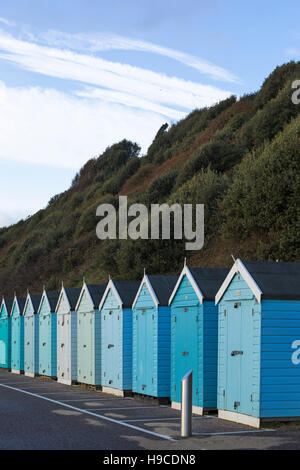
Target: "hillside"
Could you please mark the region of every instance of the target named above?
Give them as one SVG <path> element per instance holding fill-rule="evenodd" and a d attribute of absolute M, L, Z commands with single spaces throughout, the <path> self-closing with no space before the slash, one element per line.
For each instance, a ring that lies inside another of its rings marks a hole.
<path fill-rule="evenodd" d="M 188 263 L 193 266 L 231 266 L 231 255 L 260 260 L 300 260 L 300 106 L 292 103 L 291 81 L 300 78 L 300 63 L 291 62 L 275 69 L 265 81 L 259 91 L 238 100 L 232 97 L 212 107 L 194 111 L 181 121 L 169 128 L 166 124 L 159 129 L 146 155 L 139 158 L 139 146 L 125 140 L 112 146 L 97 158 L 89 160 L 74 178 L 71 188 L 51 199 L 47 207 L 29 218 L 7 228 L 0 229 L 0 285 L 2 294 L 12 296 L 15 289 L 20 296 L 29 288 L 33 292 L 40 291 L 44 283 L 49 290 L 58 289 L 63 279 L 65 285 L 80 286 L 83 277 L 90 282 L 106 281 L 109 273 L 117 278 L 140 279 L 145 266 L 150 273 L 177 273 L 182 265 L 184 256 L 188 256 Z M 95 232 L 97 223 L 96 208 L 100 203 L 108 202 L 118 206 L 118 195 L 129 195 L 129 203 L 141 202 L 149 206 L 153 203 L 205 203 L 205 247 L 197 252 L 185 252 L 183 241 L 118 241 L 98 241 Z"/>

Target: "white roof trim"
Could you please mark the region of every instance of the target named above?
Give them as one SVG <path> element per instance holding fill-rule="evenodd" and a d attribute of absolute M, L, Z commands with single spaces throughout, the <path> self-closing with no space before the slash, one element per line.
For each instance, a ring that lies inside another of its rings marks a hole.
<path fill-rule="evenodd" d="M 113 283 L 112 279 L 110 279 L 103 295 L 99 306 L 99 310 L 103 309 L 102 308 L 108 293 L 110 289 L 112 289 L 119 305 L 122 309 L 123 303 L 123 302 L 114 283 Z"/>
<path fill-rule="evenodd" d="M 134 308 L 137 301 L 142 288 L 143 284 L 146 283 L 147 287 L 154 302 L 157 308 L 159 306 L 159 302 L 154 290 L 147 275 L 145 273 L 144 276 L 142 280 L 138 291 L 133 303 L 132 308 L 132 309 Z"/>
<path fill-rule="evenodd" d="M 244 265 L 240 259 L 237 259 L 228 274 L 216 295 L 215 300 L 215 304 L 217 305 L 223 296 L 226 290 L 229 285 L 235 274 L 240 273 L 247 284 L 253 293 L 259 303 L 261 303 L 262 292 L 258 285 Z"/>
<path fill-rule="evenodd" d="M 0 313 L 2 309 L 3 304 L 4 305 L 6 312 L 6 313 L 9 317 L 9 314 L 7 310 L 7 307 L 5 302 L 5 298 L 3 296 L 0 306 Z"/>
<path fill-rule="evenodd" d="M 64 286 L 62 286 L 58 300 L 55 308 L 55 312 L 58 312 L 59 306 L 60 303 L 63 295 L 64 295 L 67 301 L 70 311 L 71 311 L 71 306 L 69 301 L 68 296 L 65 290 Z"/>
<path fill-rule="evenodd" d="M 86 282 L 84 282 L 78 299 L 75 309 L 75 311 L 77 311 L 79 307 L 82 297 L 83 293 L 86 291 L 90 299 L 91 303 L 94 308 L 96 308 L 96 306 L 94 304 L 93 300 L 91 296 L 87 285 Z"/>
<path fill-rule="evenodd" d="M 42 295 L 38 309 L 37 313 L 40 314 L 40 310 L 43 302 L 43 298 L 45 297 L 47 301 L 49 309 L 50 313 L 51 312 L 51 308 L 48 297 L 47 292 L 44 288 Z"/>
<path fill-rule="evenodd" d="M 12 315 L 12 311 L 13 313 L 15 303 L 17 304 L 18 310 L 18 315 L 21 316 L 22 316 L 22 315 L 19 304 L 17 296 L 15 294 L 13 301 L 11 310 L 10 315 L 11 317 Z"/>
<path fill-rule="evenodd" d="M 23 312 L 23 316 L 25 316 L 25 313 L 27 309 L 28 302 L 30 302 L 33 312 L 34 312 L 34 308 L 33 303 L 31 298 L 31 294 L 28 292 L 25 303 Z"/>
<path fill-rule="evenodd" d="M 185 265 L 182 270 L 177 282 L 170 297 L 169 302 L 170 306 L 172 302 L 184 276 L 186 275 L 190 282 L 201 304 L 203 303 L 204 297 L 203 293 L 201 291 L 190 270 L 187 265 Z"/>

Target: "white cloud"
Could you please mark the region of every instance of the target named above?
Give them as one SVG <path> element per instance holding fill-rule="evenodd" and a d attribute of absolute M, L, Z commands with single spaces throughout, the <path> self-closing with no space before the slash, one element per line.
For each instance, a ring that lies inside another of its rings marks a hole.
<path fill-rule="evenodd" d="M 105 33 L 77 34 L 72 34 L 51 30 L 39 37 L 50 45 L 54 45 L 58 47 L 66 47 L 70 49 L 85 50 L 95 52 L 111 50 L 131 50 L 144 52 L 148 52 L 168 57 L 182 63 L 199 71 L 200 73 L 205 74 L 216 80 L 221 80 L 231 82 L 239 82 L 239 78 L 225 69 L 187 53 L 183 53 L 179 51 L 149 42 L 124 37 L 117 35 Z"/>
<path fill-rule="evenodd" d="M 0 23 L 2 23 L 6 25 L 7 26 L 11 27 L 16 25 L 15 22 L 9 20 L 3 17 L 0 17 Z"/>
<path fill-rule="evenodd" d="M 164 115 L 176 120 L 183 119 L 186 115 L 186 113 L 148 101 L 126 93 L 98 88 L 87 87 L 83 90 L 75 92 L 77 96 L 94 99 L 101 99 L 105 101 L 119 103 L 131 107 L 138 108 L 154 112 L 159 114 Z"/>
<path fill-rule="evenodd" d="M 162 123 L 166 122 L 165 118 L 156 113 L 126 107 L 118 104 L 88 99 L 76 98 L 52 89 L 27 88 L 7 88 L 4 83 L 0 81 L 0 158 L 50 165 L 57 167 L 77 169 L 90 158 L 100 153 L 108 146 L 124 138 L 130 139 L 139 143 L 145 152 L 152 141 L 153 137 Z"/>
<path fill-rule="evenodd" d="M 0 32 L 0 47 L 4 52 L 0 52 L 0 58 L 10 61 L 27 70 L 67 80 L 72 80 L 113 90 L 135 96 L 143 100 L 188 110 L 213 104 L 220 100 L 227 98 L 231 93 L 213 86 L 205 85 L 185 80 L 137 67 L 105 60 L 92 56 L 55 48 L 51 48 L 16 39 L 3 32 Z"/>
<path fill-rule="evenodd" d="M 0 228 L 5 227 L 7 227 L 19 221 L 20 219 L 25 218 L 29 215 L 28 211 L 24 210 L 24 211 L 15 210 L 9 213 L 4 211 L 0 210 Z"/>

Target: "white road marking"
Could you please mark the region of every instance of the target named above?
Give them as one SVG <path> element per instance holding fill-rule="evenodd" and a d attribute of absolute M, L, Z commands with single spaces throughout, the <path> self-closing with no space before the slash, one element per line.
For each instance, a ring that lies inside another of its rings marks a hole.
<path fill-rule="evenodd" d="M 118 407 L 108 408 L 102 407 L 104 408 L 89 408 L 86 410 L 101 410 L 105 411 L 122 410 L 135 410 L 144 409 L 155 408 L 159 408 L 156 406 L 136 406 L 134 407 L 124 407 L 120 408 Z"/>
<path fill-rule="evenodd" d="M 210 432 L 197 433 L 193 433 L 193 435 L 198 436 L 204 436 L 225 435 L 246 434 L 244 433 L 253 433 L 272 432 L 276 430 L 274 429 L 260 429 L 258 430 L 249 430 L 239 431 L 225 432 L 227 431 L 221 432 L 214 432 L 208 433 Z"/>
<path fill-rule="evenodd" d="M 49 398 L 17 388 L 6 385 L 0 383 L 0 386 L 9 389 L 23 393 L 55 404 L 63 407 L 71 409 L 75 411 L 78 411 L 85 414 L 93 416 L 100 419 L 132 429 L 139 432 L 151 435 L 155 437 L 171 441 L 175 441 L 175 439 L 170 436 L 161 434 L 129 424 L 109 417 L 105 416 L 86 410 L 71 406 L 71 405 Z"/>
<path fill-rule="evenodd" d="M 94 402 L 95 401 L 105 401 L 109 400 L 112 401 L 112 399 L 110 398 L 99 398 L 87 397 L 89 398 L 72 399 L 64 399 L 60 400 L 63 402 L 67 402 L 71 401 L 74 402 L 82 401 L 86 402 L 90 401 Z"/>
<path fill-rule="evenodd" d="M 178 417 L 170 417 L 166 418 L 155 418 L 137 419 L 132 419 L 124 420 L 121 422 L 145 422 L 160 421 L 175 420 L 179 420 L 182 418 Z"/>

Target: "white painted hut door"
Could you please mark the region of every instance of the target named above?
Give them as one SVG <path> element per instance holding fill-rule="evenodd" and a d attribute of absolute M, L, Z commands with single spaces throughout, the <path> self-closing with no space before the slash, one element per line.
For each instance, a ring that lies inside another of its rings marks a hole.
<path fill-rule="evenodd" d="M 6 362 L 6 350 L 5 343 L 2 339 L 0 342 L 0 364 L 4 365 Z"/>

